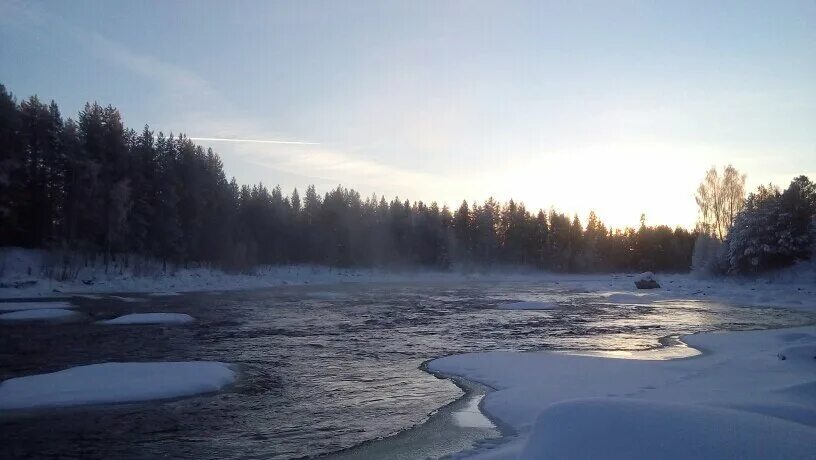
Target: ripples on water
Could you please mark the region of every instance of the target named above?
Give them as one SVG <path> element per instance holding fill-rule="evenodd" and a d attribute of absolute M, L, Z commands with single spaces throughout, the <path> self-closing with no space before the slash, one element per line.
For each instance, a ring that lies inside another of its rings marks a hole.
<path fill-rule="evenodd" d="M 229 392 L 158 403 L 63 409 L 0 417 L 0 442 L 5 457 L 92 457 L 285 458 L 323 454 L 394 433 L 424 421 L 429 413 L 457 398 L 462 392 L 449 381 L 437 379 L 417 368 L 425 360 L 453 353 L 492 350 L 568 349 L 617 353 L 658 348 L 662 337 L 722 329 L 747 329 L 812 323 L 812 316 L 778 309 L 750 309 L 693 301 L 676 301 L 639 305 L 611 305 L 597 295 L 566 287 L 529 283 L 438 285 L 350 285 L 335 287 L 289 287 L 260 291 L 153 298 L 129 303 L 82 299 L 79 310 L 99 319 L 136 311 L 172 311 L 192 314 L 199 320 L 191 326 L 100 326 L 89 322 L 60 324 L 0 324 L 0 379 L 59 370 L 70 366 L 109 361 L 216 360 L 241 364 L 242 378 Z M 496 305 L 512 300 L 557 301 L 559 309 L 539 311 L 499 310 Z"/>

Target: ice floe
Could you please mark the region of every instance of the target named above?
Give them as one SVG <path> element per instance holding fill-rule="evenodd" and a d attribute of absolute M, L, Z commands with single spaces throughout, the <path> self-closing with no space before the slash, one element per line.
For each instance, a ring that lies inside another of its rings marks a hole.
<path fill-rule="evenodd" d="M 104 363 L 75 367 L 52 373 L 26 376 L 9 379 L 0 383 L 0 409 L 21 409 L 60 406 L 133 402 L 181 397 L 217 391 L 234 382 L 237 374 L 230 365 L 219 362 L 194 362 L 152 362 Z"/>
<path fill-rule="evenodd" d="M 108 320 L 100 321 L 101 324 L 118 325 L 149 324 L 186 324 L 194 322 L 194 318 L 188 314 L 178 313 L 139 313 L 135 314 L 129 314 Z"/>

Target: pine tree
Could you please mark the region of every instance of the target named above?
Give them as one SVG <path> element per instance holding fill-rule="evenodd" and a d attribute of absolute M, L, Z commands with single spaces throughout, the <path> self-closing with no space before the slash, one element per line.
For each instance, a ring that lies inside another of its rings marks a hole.
<path fill-rule="evenodd" d="M 0 83 L 0 242 L 17 245 L 21 243 L 23 230 L 20 214 L 21 202 L 25 197 L 24 184 L 21 178 L 24 165 L 23 148 L 21 147 L 22 137 L 20 132 L 21 126 L 20 114 L 14 96 Z"/>
<path fill-rule="evenodd" d="M 175 142 L 173 136 L 166 138 L 160 131 L 156 140 L 157 168 L 157 173 L 154 178 L 154 191 L 155 195 L 153 219 L 150 226 L 149 239 L 153 244 L 152 253 L 163 261 L 166 269 L 166 261 L 179 261 L 184 251 L 182 241 L 184 237 L 178 215 L 178 195 L 176 189 L 176 165 Z"/>
<path fill-rule="evenodd" d="M 135 139 L 130 160 L 129 176 L 132 189 L 132 205 L 127 224 L 129 244 L 129 248 L 141 254 L 146 254 L 149 250 L 149 236 L 150 224 L 154 217 L 155 189 L 152 181 L 158 171 L 154 134 L 146 125 L 141 134 Z"/>

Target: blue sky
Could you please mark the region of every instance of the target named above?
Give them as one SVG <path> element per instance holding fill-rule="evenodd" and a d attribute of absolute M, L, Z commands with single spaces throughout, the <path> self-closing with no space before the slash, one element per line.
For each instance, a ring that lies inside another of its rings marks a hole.
<path fill-rule="evenodd" d="M 193 137 L 291 140 L 313 145 L 203 142 L 221 154 L 228 173 L 244 183 L 280 184 L 286 190 L 314 183 L 322 192 L 339 183 L 369 193 L 458 205 L 462 199 L 515 198 L 534 208 L 550 206 L 585 217 L 592 208 L 611 226 L 636 225 L 642 211 L 651 223 L 692 225 L 695 218 L 694 191 L 708 166 L 732 163 L 747 174 L 750 187 L 771 181 L 784 186 L 795 175 L 816 173 L 816 2 L 477 2 L 363 2 L 54 1 L 38 2 L 0 0 L 0 81 L 20 98 L 33 94 L 59 102 L 64 114 L 73 116 L 89 99 L 119 107 L 127 124 L 135 129 L 147 123 L 166 132 L 184 132 Z"/>

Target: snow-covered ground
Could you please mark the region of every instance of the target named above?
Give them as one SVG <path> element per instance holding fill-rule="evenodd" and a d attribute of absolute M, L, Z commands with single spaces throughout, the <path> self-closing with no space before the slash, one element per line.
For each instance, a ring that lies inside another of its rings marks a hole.
<path fill-rule="evenodd" d="M 626 458 L 816 458 L 816 326 L 796 329 L 705 334 L 690 336 L 685 339 L 691 345 L 706 352 L 698 357 L 661 361 L 604 358 L 545 352 L 525 353 L 480 353 L 451 356 L 432 361 L 428 366 L 431 371 L 456 375 L 491 386 L 497 390 L 486 395 L 482 408 L 518 433 L 508 443 L 477 453 L 476 458 L 595 458 L 610 456 Z"/>
<path fill-rule="evenodd" d="M 555 404 L 544 411 L 539 418 L 533 433 L 520 457 L 524 459 L 557 458 L 598 458 L 655 459 L 723 458 L 758 459 L 805 459 L 814 457 L 813 429 L 804 425 L 758 414 L 709 406 L 606 398 L 576 400 Z"/>
<path fill-rule="evenodd" d="M 186 324 L 194 322 L 194 318 L 188 314 L 178 313 L 135 313 L 121 316 L 113 319 L 100 321 L 101 324 L 116 325 L 160 324 Z"/>
<path fill-rule="evenodd" d="M 27 376 L 9 379 L 0 383 L 0 410 L 39 408 L 43 407 L 132 402 L 173 398 L 217 391 L 235 381 L 237 375 L 230 365 L 218 362 L 149 362 L 145 363 L 104 363 L 75 367 L 52 373 Z"/>
<path fill-rule="evenodd" d="M 50 255 L 42 251 L 13 248 L 0 248 L 0 299 L 47 297 L 74 294 L 90 297 L 102 293 L 147 293 L 152 296 L 176 295 L 182 292 L 239 290 L 272 287 L 284 285 L 331 284 L 356 282 L 445 281 L 460 281 L 474 279 L 484 279 L 484 275 L 421 271 L 406 271 L 398 272 L 373 269 L 341 269 L 323 266 L 258 266 L 249 273 L 229 273 L 213 268 L 170 268 L 166 271 L 161 270 L 161 264 L 153 264 L 152 270 L 135 270 L 132 265 L 127 267 L 113 263 L 107 268 L 99 262 L 62 271 L 70 272 L 71 276 L 62 281 L 51 275 L 61 270 L 54 268 Z M 332 301 L 339 294 L 328 292 L 312 294 Z M 524 279 L 539 275 L 502 275 L 501 279 L 517 278 Z M 118 297 L 123 301 L 138 301 L 142 299 L 128 297 Z"/>

